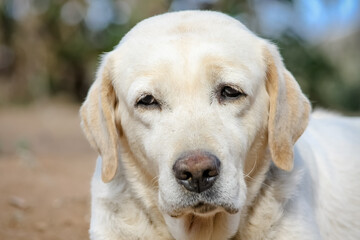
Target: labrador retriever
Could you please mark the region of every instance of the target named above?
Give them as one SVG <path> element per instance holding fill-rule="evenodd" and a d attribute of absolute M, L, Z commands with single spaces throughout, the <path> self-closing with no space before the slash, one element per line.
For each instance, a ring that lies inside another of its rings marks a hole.
<path fill-rule="evenodd" d="M 243 240 L 268 239 L 321 239 L 332 240 L 360 238 L 360 120 L 356 118 L 347 118 L 325 113 L 315 113 L 310 116 L 311 106 L 292 75 L 285 67 L 277 49 L 272 43 L 256 36 L 238 21 L 221 13 L 206 11 L 184 11 L 164 14 L 147 19 L 138 24 L 122 39 L 117 47 L 103 57 L 96 78 L 80 111 L 82 121 L 81 125 L 89 142 L 100 153 L 92 181 L 92 211 L 90 231 L 90 238 L 95 240 L 168 239 L 215 239 L 239 239 Z"/>

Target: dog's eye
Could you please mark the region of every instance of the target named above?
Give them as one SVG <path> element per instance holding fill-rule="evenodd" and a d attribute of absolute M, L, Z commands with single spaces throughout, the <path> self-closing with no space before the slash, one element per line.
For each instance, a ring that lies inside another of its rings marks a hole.
<path fill-rule="evenodd" d="M 236 89 L 232 87 L 228 86 L 224 86 L 221 88 L 220 97 L 222 99 L 236 99 L 244 95 L 246 95 Z"/>
<path fill-rule="evenodd" d="M 144 106 L 159 106 L 159 104 L 157 100 L 151 95 L 146 95 L 142 97 L 137 101 L 136 105 L 139 106 L 139 105 Z"/>

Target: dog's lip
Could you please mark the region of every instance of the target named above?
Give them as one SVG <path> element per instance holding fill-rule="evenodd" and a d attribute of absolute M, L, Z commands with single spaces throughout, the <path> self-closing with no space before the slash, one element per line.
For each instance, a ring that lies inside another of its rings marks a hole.
<path fill-rule="evenodd" d="M 205 214 L 206 213 L 210 213 L 214 211 L 219 207 L 211 204 L 208 204 L 203 202 L 199 202 L 199 203 L 192 207 L 195 213 Z"/>
<path fill-rule="evenodd" d="M 220 207 L 218 206 L 213 205 L 204 203 L 199 203 L 194 206 L 190 207 L 187 208 L 182 211 L 177 211 L 170 214 L 171 217 L 176 218 L 180 217 L 187 214 L 206 215 L 210 215 L 215 214 L 215 213 L 220 211 Z"/>
<path fill-rule="evenodd" d="M 177 218 L 190 213 L 200 215 L 210 215 L 225 211 L 226 212 L 230 214 L 235 214 L 240 210 L 231 207 L 218 205 L 211 204 L 211 203 L 200 202 L 196 204 L 180 210 L 180 209 L 169 214 L 172 217 Z"/>

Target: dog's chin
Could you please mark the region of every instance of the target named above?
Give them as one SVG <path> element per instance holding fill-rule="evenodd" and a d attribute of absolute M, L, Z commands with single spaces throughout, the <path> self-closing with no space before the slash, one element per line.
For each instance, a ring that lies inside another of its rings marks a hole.
<path fill-rule="evenodd" d="M 186 215 L 191 214 L 206 217 L 212 216 L 220 212 L 226 212 L 230 214 L 234 214 L 238 212 L 240 210 L 239 209 L 228 206 L 223 205 L 225 206 L 210 204 L 211 203 L 198 202 L 197 204 L 179 209 L 174 210 L 167 213 L 172 217 L 177 218 Z"/>

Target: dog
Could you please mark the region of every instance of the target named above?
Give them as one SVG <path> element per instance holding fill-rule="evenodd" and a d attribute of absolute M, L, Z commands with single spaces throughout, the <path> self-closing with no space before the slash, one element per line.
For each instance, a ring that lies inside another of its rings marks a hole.
<path fill-rule="evenodd" d="M 80 110 L 82 128 L 89 142 L 99 153 L 91 188 L 92 198 L 90 236 L 92 240 L 147 239 L 199 239 L 203 240 L 234 239 L 240 240 L 273 239 L 311 240 L 316 239 L 337 240 L 342 239 L 360 239 L 360 119 L 343 117 L 323 112 L 311 113 L 311 105 L 292 75 L 285 67 L 275 45 L 255 35 L 238 21 L 224 14 L 210 11 L 184 11 L 163 14 L 142 21 L 126 34 L 115 49 L 104 55 L 95 80 Z"/>

